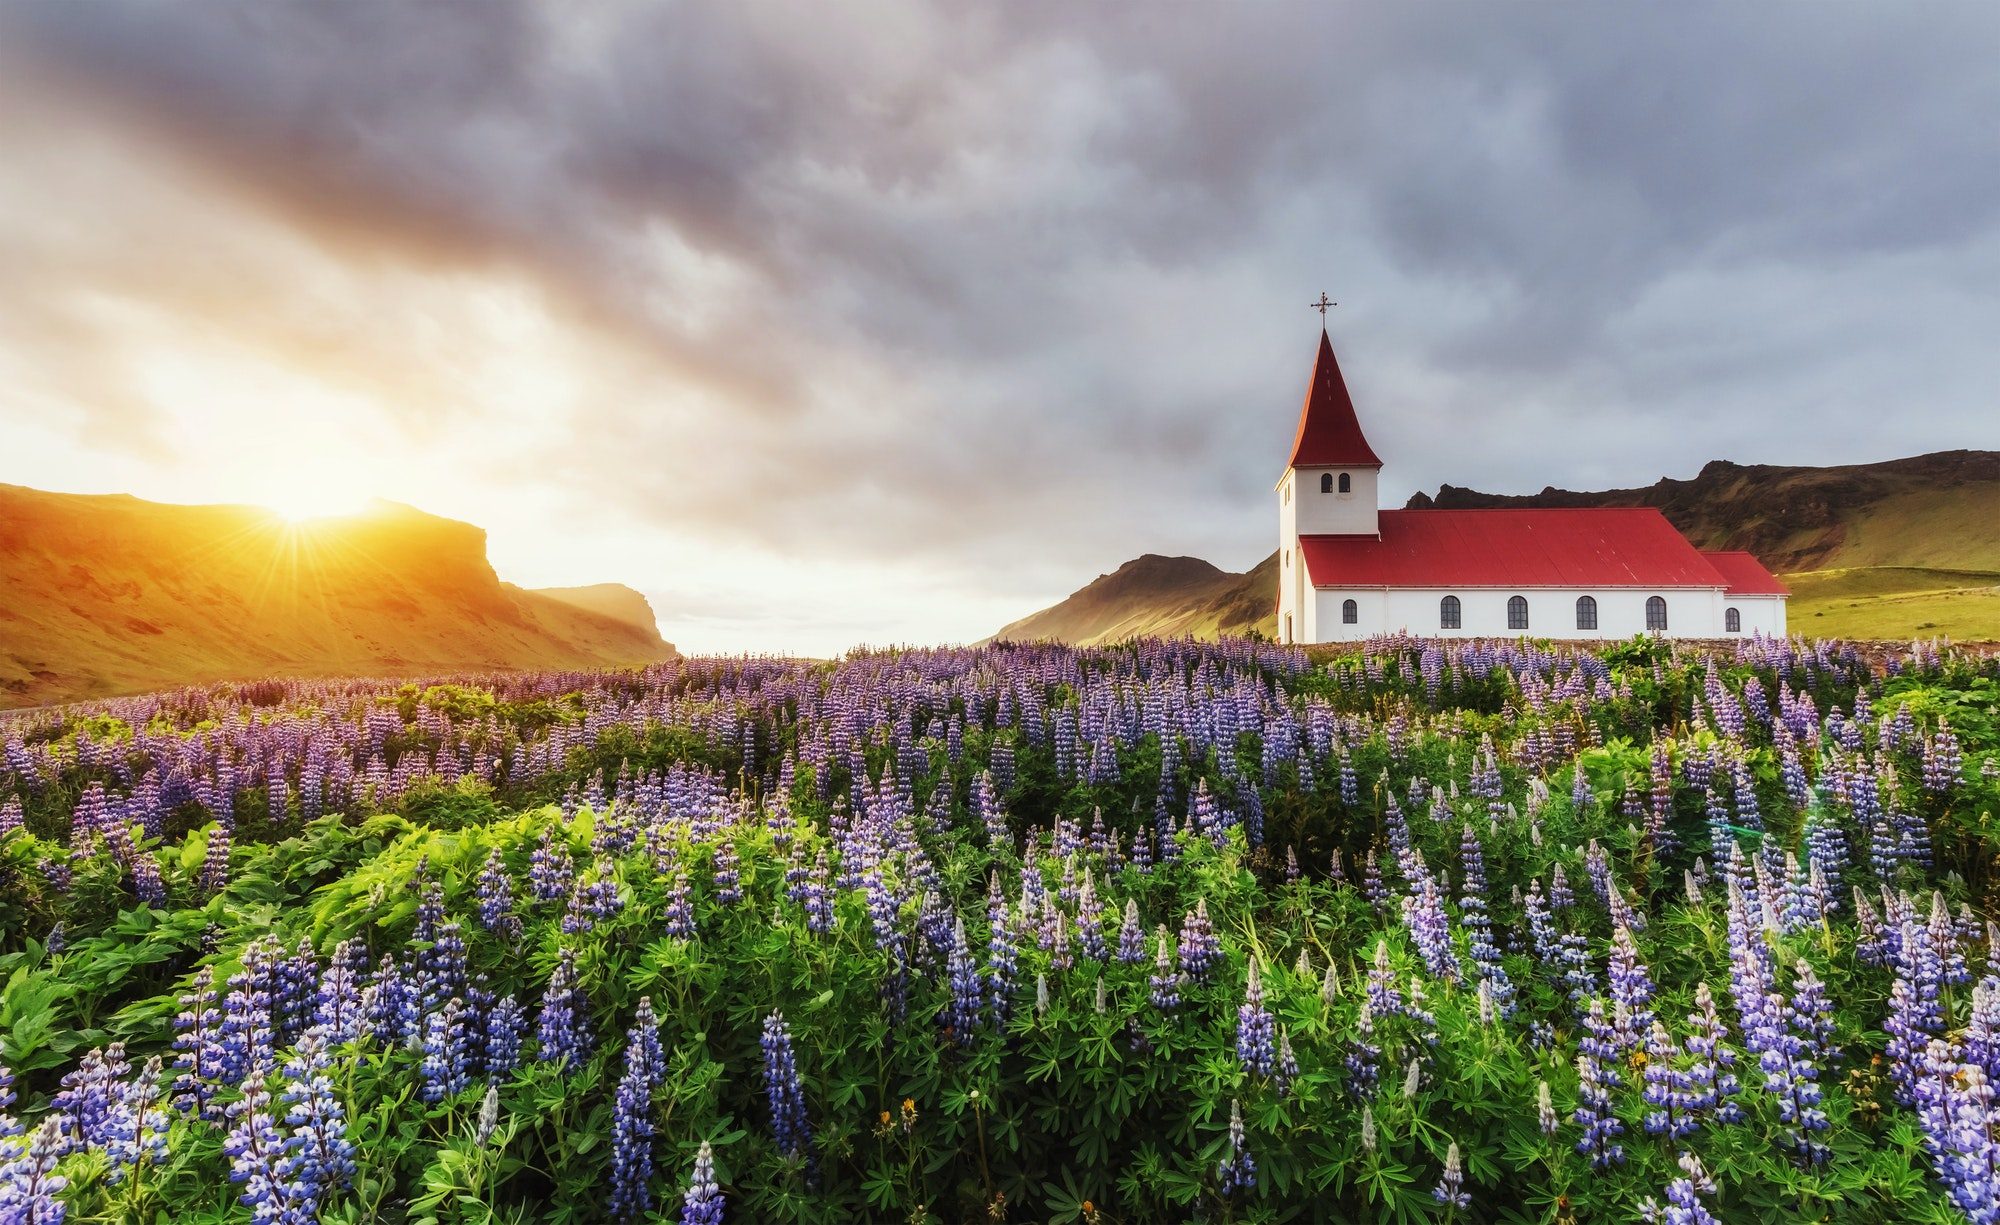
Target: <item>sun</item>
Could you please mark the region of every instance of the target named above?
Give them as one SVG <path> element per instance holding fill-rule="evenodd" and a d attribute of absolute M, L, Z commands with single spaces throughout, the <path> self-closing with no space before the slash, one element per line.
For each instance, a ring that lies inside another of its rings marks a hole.
<path fill-rule="evenodd" d="M 260 501 L 290 524 L 296 525 L 311 521 L 352 515 L 366 508 L 367 497 L 351 489 L 331 484 L 322 485 L 311 482 L 303 482 L 295 486 L 273 490 Z"/>

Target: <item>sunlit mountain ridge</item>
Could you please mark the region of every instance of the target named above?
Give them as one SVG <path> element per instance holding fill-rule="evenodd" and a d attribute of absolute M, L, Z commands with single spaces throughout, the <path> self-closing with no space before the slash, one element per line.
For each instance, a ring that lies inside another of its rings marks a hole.
<path fill-rule="evenodd" d="M 167 505 L 124 495 L 59 494 L 0 484 L 0 706 L 32 705 L 193 683 L 271 675 L 398 675 L 467 670 L 586 667 L 639 664 L 673 655 L 641 594 L 611 585 L 540 592 L 502 582 L 487 559 L 484 529 L 379 500 L 358 513 L 297 520 L 261 507 Z"/>

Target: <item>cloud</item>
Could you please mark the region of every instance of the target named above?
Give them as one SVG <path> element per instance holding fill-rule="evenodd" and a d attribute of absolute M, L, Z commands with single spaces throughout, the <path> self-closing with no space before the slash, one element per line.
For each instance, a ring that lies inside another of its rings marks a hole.
<path fill-rule="evenodd" d="M 1710 459 L 1859 461 L 1941 445 L 1995 445 L 1992 276 L 2000 271 L 2000 128 L 2000 15 L 1983 3 L 1898 9 L 1430 5 L 1394 10 L 882 4 L 859 15 L 800 5 L 244 4 L 0 7 L 0 216 L 0 370 L 13 374 L 0 417 L 76 406 L 75 456 L 118 446 L 200 475 L 155 372 L 162 349 L 199 355 L 219 384 L 262 361 L 464 472 L 624 532 L 698 540 L 715 556 L 814 558 L 813 583 L 882 588 L 816 641 L 879 615 L 887 638 L 970 636 L 995 600 L 1047 598 L 1139 551 L 1194 551 L 1242 567 L 1269 550 L 1269 492 L 1310 358 L 1309 297 L 1330 289 L 1343 359 L 1395 491 L 1450 482 L 1514 489 L 1642 482 Z M 717 622 L 760 603 L 768 580 L 722 575 L 688 606 Z M 553 573 L 570 553 L 552 527 L 515 551 Z M 809 592 L 785 632 L 813 640 Z"/>

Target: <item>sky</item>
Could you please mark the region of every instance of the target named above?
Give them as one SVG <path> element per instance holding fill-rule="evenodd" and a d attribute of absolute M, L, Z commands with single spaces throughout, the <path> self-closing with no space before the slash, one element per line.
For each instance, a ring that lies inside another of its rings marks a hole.
<path fill-rule="evenodd" d="M 501 577 L 532 587 L 619 580 L 647 593 L 666 636 L 687 651 L 832 653 L 860 643 L 973 641 L 1142 553 L 1191 554 L 1244 570 L 1276 547 L 1273 492 L 1310 370 L 1322 290 L 1343 368 L 1383 470 L 1387 504 L 1443 482 L 1501 492 L 1641 485 L 1712 460 L 1816 465 L 2000 444 L 2000 6 L 1979 3 L 1238 5 L 606 3 L 143 3 L 0 0 L 0 482 L 182 502 L 255 501 L 303 515 L 386 497 L 484 526 Z"/>

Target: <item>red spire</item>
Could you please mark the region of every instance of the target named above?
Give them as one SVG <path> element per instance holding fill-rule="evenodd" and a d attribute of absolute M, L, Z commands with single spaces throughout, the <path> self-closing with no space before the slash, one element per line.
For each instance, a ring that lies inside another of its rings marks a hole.
<path fill-rule="evenodd" d="M 1382 466 L 1363 433 L 1327 334 L 1324 329 L 1312 377 L 1304 403 L 1288 467 Z"/>

